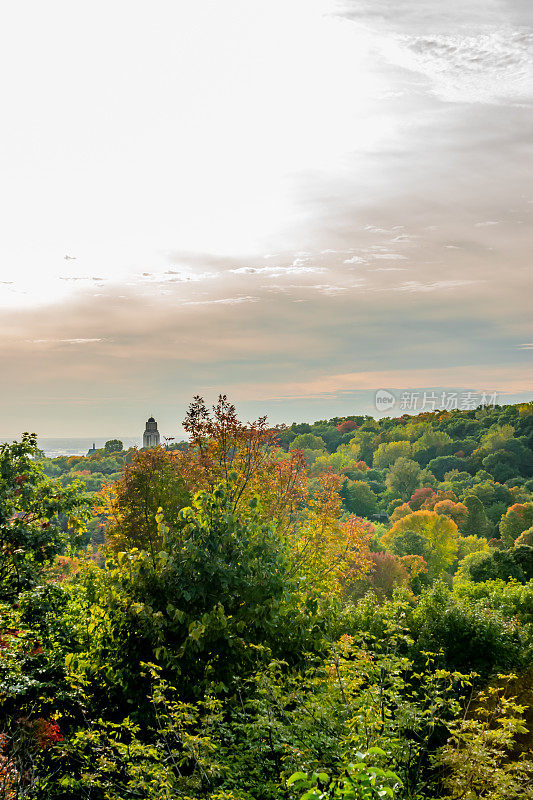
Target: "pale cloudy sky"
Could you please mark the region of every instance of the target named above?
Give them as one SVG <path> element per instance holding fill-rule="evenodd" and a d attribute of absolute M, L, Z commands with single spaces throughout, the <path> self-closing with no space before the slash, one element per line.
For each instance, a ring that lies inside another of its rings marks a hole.
<path fill-rule="evenodd" d="M 0 29 L 2 96 L 0 211 L 0 363 L 2 378 L 0 435 L 11 436 L 29 428 L 44 436 L 135 434 L 153 413 L 167 435 L 176 434 L 191 395 L 227 392 L 247 418 L 267 412 L 273 423 L 372 411 L 375 389 L 498 392 L 502 403 L 533 397 L 530 252 L 533 239 L 533 3 L 525 0 L 379 0 L 176 0 L 88 2 L 30 0 L 3 8 Z"/>

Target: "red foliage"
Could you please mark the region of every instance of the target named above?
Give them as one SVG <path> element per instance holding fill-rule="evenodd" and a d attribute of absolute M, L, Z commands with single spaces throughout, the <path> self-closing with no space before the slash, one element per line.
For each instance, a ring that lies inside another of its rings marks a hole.
<path fill-rule="evenodd" d="M 411 579 L 421 574 L 428 572 L 428 568 L 427 563 L 423 557 L 419 555 L 411 554 L 400 557 L 401 562 L 407 571 Z"/>
<path fill-rule="evenodd" d="M 244 424 L 237 419 L 235 407 L 227 399 L 226 395 L 220 395 L 211 415 L 201 397 L 196 396 L 190 406 L 183 426 L 190 438 L 189 450 L 179 454 L 179 466 L 186 485 L 192 491 L 200 489 L 212 491 L 218 483 L 223 482 L 233 505 L 233 511 L 241 504 L 247 503 L 251 496 L 259 495 L 266 515 L 279 520 L 287 515 L 291 516 L 306 494 L 307 467 L 301 451 L 292 450 L 287 457 L 277 446 L 278 432 L 266 426 L 266 417 L 262 417 L 252 423 Z"/>
<path fill-rule="evenodd" d="M 47 750 L 63 740 L 63 736 L 58 725 L 55 721 L 46 719 L 41 717 L 34 719 L 30 719 L 22 717 L 16 720 L 24 734 L 24 736 L 31 750 Z"/>
<path fill-rule="evenodd" d="M 342 434 L 350 432 L 358 428 L 355 422 L 351 420 L 346 420 L 340 424 L 336 428 L 337 432 Z"/>
<path fill-rule="evenodd" d="M 30 728 L 33 734 L 36 745 L 38 749 L 45 750 L 62 741 L 63 737 L 56 722 L 47 720 L 42 718 L 39 718 L 30 724 Z"/>
<path fill-rule="evenodd" d="M 423 504 L 429 499 L 436 495 L 430 487 L 423 487 L 421 488 L 417 488 L 412 495 L 408 503 L 413 511 L 417 511 L 421 509 Z"/>
<path fill-rule="evenodd" d="M 450 490 L 445 491 L 439 490 L 436 493 L 431 490 L 431 495 L 423 502 L 420 510 L 426 510 L 433 511 L 438 503 L 445 501 L 457 502 L 457 498 L 454 492 Z"/>
<path fill-rule="evenodd" d="M 501 539 L 497 538 L 492 538 L 488 540 L 488 545 L 493 548 L 500 549 L 504 549 L 504 544 Z"/>
<path fill-rule="evenodd" d="M 399 584 L 405 584 L 408 580 L 408 574 L 406 568 L 399 558 L 389 553 L 383 552 L 375 553 L 374 552 L 369 555 L 373 563 L 373 568 L 368 578 L 371 587 L 379 597 L 387 596 L 391 596 L 395 586 Z"/>

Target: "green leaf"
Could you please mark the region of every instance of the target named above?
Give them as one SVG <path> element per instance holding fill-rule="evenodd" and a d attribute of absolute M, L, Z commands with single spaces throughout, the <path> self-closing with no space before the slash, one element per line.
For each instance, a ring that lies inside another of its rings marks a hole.
<path fill-rule="evenodd" d="M 307 781 L 308 777 L 306 773 L 301 772 L 297 772 L 292 774 L 287 781 L 287 786 L 291 786 L 297 782 Z"/>
<path fill-rule="evenodd" d="M 386 757 L 387 753 L 382 749 L 378 747 L 372 747 L 367 750 L 367 755 L 378 755 Z"/>

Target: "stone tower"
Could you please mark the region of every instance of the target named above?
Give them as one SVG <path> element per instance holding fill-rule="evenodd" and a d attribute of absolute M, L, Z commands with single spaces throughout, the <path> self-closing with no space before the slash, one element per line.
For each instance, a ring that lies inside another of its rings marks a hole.
<path fill-rule="evenodd" d="M 143 448 L 150 448 L 158 446 L 160 443 L 160 435 L 157 427 L 157 423 L 153 417 L 150 417 L 147 421 L 145 430 L 143 436 Z"/>

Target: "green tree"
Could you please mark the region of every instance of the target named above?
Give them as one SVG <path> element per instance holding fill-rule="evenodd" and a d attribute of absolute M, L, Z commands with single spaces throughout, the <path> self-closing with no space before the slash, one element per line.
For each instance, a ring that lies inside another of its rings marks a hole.
<path fill-rule="evenodd" d="M 58 481 L 46 477 L 38 460 L 39 452 L 35 434 L 24 433 L 21 442 L 0 444 L 0 599 L 12 599 L 23 590 L 30 588 L 38 581 L 43 569 L 65 546 L 69 539 L 83 530 L 87 500 L 79 491 L 84 487 L 78 482 L 64 489 Z"/>
<path fill-rule="evenodd" d="M 386 477 L 386 485 L 390 492 L 395 496 L 399 496 L 404 500 L 408 500 L 416 489 L 421 485 L 422 477 L 422 471 L 420 467 L 416 462 L 401 456 L 393 465 Z"/>
<path fill-rule="evenodd" d="M 479 559 L 478 563 L 470 562 L 468 567 L 472 580 L 477 581 L 483 581 L 500 580 L 507 581 L 512 579 L 524 583 L 528 578 L 521 563 L 522 549 L 533 552 L 532 548 L 523 547 L 506 550 L 493 549 L 490 553 L 487 558 Z"/>
<path fill-rule="evenodd" d="M 500 531 L 501 539 L 507 547 L 511 547 L 522 532 L 533 526 L 533 502 L 519 504 L 514 504 L 508 508 L 506 513 L 502 518 L 500 524 Z"/>
<path fill-rule="evenodd" d="M 468 495 L 473 495 L 478 497 L 482 503 L 490 523 L 495 527 L 499 524 L 502 515 L 506 512 L 507 508 L 516 501 L 508 486 L 494 481 L 485 472 L 481 471 L 476 474 L 476 480 L 474 484 L 468 491 Z"/>
<path fill-rule="evenodd" d="M 505 445 L 507 441 L 513 437 L 514 433 L 514 428 L 510 425 L 499 425 L 495 424 L 481 438 L 481 446 L 487 453 L 491 453 L 501 449 Z"/>
<path fill-rule="evenodd" d="M 488 559 L 490 559 L 492 554 L 490 548 L 486 550 L 480 550 L 469 553 L 462 558 L 460 558 L 457 570 L 454 576 L 454 586 L 463 581 L 473 581 L 474 579 L 472 572 L 472 568 L 476 569 L 480 565 Z"/>
<path fill-rule="evenodd" d="M 458 550 L 457 557 L 460 562 L 463 559 L 468 555 L 475 552 L 490 552 L 489 546 L 486 539 L 483 537 L 479 537 L 474 535 L 470 535 L 466 537 L 458 537 Z"/>
<path fill-rule="evenodd" d="M 400 457 L 408 458 L 412 455 L 413 447 L 409 441 L 395 441 L 380 444 L 373 456 L 373 466 L 379 469 L 383 469 L 390 466 Z"/>
<path fill-rule="evenodd" d="M 415 442 L 415 448 L 420 451 L 431 450 L 438 454 L 443 452 L 447 446 L 452 443 L 452 438 L 446 433 L 432 428 L 428 428 L 424 432 Z"/>
<path fill-rule="evenodd" d="M 341 492 L 346 508 L 349 512 L 359 516 L 368 517 L 376 511 L 377 505 L 377 496 L 365 481 L 348 481 L 346 487 Z"/>
<path fill-rule="evenodd" d="M 397 529 L 388 538 L 388 547 L 391 552 L 397 556 L 416 555 L 423 557 L 426 561 L 427 557 L 428 545 L 426 537 L 419 532 L 409 529 L 405 530 Z"/>
<path fill-rule="evenodd" d="M 465 468 L 465 460 L 453 455 L 448 455 L 446 456 L 438 456 L 429 461 L 428 468 L 435 476 L 439 481 L 443 481 L 446 473 L 456 469 L 460 471 Z"/>
<path fill-rule="evenodd" d="M 113 439 L 105 442 L 104 451 L 107 454 L 121 452 L 124 450 L 123 442 L 117 439 Z"/>
<path fill-rule="evenodd" d="M 98 574 L 86 625 L 93 633 L 89 652 L 82 660 L 91 664 L 89 671 L 104 683 L 97 690 L 110 693 L 115 703 L 122 704 L 126 698 L 146 707 L 147 686 L 141 675 L 141 662 L 159 663 L 177 684 L 184 698 L 199 695 L 213 685 L 226 690 L 234 679 L 257 663 L 258 648 L 275 645 L 279 638 L 276 620 L 289 588 L 286 545 L 273 526 L 260 521 L 258 504 L 251 501 L 247 518 L 232 511 L 230 498 L 220 486 L 212 494 L 200 493 L 195 496 L 192 507 L 183 508 L 175 522 L 167 525 L 160 508 L 157 518 L 160 549 L 154 560 L 146 552 L 135 549 L 108 562 L 106 571 Z M 88 587 L 94 585 L 94 572 L 87 574 Z"/>
<path fill-rule="evenodd" d="M 311 433 L 302 433 L 295 437 L 289 446 L 289 450 L 302 449 L 323 450 L 327 449 L 326 443 L 324 439 Z"/>
<path fill-rule="evenodd" d="M 490 524 L 485 511 L 482 501 L 475 495 L 467 495 L 464 500 L 464 504 L 468 512 L 466 519 L 461 526 L 462 533 L 466 536 L 470 535 L 487 537 L 490 535 Z"/>

